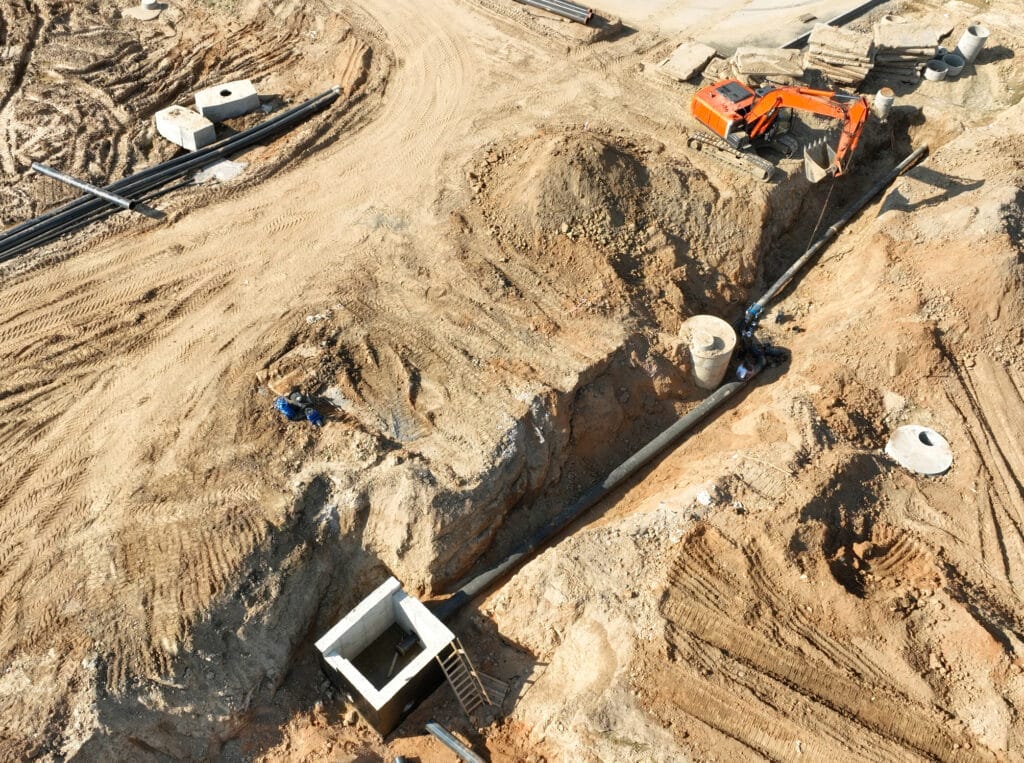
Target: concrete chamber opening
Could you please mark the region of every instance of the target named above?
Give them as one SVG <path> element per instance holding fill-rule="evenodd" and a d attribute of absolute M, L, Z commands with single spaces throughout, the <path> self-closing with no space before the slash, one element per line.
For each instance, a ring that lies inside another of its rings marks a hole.
<path fill-rule="evenodd" d="M 445 677 L 436 658 L 455 640 L 454 634 L 421 603 L 404 592 L 398 580 L 392 576 L 369 595 L 316 642 L 328 676 L 342 691 L 346 692 L 361 715 L 383 735 L 390 733 L 417 704 L 439 686 Z"/>

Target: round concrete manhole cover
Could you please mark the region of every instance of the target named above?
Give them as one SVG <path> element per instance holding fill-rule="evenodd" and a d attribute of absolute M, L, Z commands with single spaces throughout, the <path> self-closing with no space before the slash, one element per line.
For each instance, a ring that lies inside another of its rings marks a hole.
<path fill-rule="evenodd" d="M 944 473 L 952 466 L 953 455 L 948 442 L 940 435 L 932 429 L 917 425 L 907 425 L 897 428 L 885 447 L 885 453 L 902 466 L 919 474 L 932 475 Z"/>

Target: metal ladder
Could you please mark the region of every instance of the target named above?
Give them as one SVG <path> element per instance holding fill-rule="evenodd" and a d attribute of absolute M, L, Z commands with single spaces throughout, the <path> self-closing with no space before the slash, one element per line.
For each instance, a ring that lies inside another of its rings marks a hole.
<path fill-rule="evenodd" d="M 471 716 L 472 711 L 482 705 L 491 705 L 495 704 L 482 683 L 481 676 L 474 668 L 468 655 L 462 646 L 460 641 L 456 638 L 448 645 L 447 650 L 437 655 L 437 659 L 460 704 L 467 716 Z"/>

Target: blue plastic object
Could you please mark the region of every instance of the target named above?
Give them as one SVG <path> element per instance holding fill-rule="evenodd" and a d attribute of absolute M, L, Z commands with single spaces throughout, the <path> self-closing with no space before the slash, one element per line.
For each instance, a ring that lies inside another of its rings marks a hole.
<path fill-rule="evenodd" d="M 274 406 L 284 417 L 290 421 L 301 421 L 303 417 L 300 409 L 293 405 L 285 397 L 278 397 L 275 401 Z"/>
<path fill-rule="evenodd" d="M 314 408 L 310 407 L 305 410 L 305 416 L 308 421 L 315 426 L 322 427 L 325 422 L 323 416 Z"/>

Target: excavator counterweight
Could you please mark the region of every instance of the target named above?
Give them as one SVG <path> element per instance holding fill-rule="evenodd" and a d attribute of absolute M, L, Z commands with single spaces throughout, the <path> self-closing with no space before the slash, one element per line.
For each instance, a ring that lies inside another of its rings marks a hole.
<path fill-rule="evenodd" d="M 821 142 L 804 149 L 805 175 L 813 182 L 818 182 L 828 176 L 840 176 L 846 172 L 867 120 L 869 109 L 867 100 L 861 96 L 794 86 L 765 88 L 755 91 L 738 79 L 725 79 L 703 88 L 694 95 L 691 105 L 693 115 L 725 144 L 716 147 L 746 154 L 752 162 L 756 159 L 751 150 L 782 137 L 779 133 L 780 117 L 787 109 L 809 112 L 843 121 L 843 127 L 838 146 L 834 149 Z M 754 161 L 762 175 L 764 160 Z M 691 139 L 691 146 L 701 143 Z"/>

